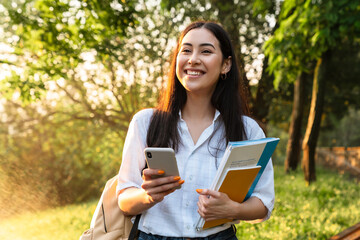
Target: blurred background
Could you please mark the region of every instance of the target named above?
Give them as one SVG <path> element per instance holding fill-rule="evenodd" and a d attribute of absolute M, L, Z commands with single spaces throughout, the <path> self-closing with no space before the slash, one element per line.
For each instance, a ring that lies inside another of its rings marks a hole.
<path fill-rule="evenodd" d="M 141 109 L 155 106 L 159 92 L 163 86 L 170 63 L 170 59 L 178 34 L 193 20 L 208 20 L 220 22 L 231 36 L 246 83 L 249 87 L 249 97 L 252 116 L 263 124 L 269 137 L 281 137 L 280 143 L 273 158 L 276 170 L 285 177 L 293 177 L 310 191 L 317 180 L 317 168 L 324 165 L 338 171 L 330 173 L 336 178 L 340 172 L 348 174 L 344 181 L 350 181 L 357 189 L 360 172 L 360 109 L 360 4 L 358 0 L 284 0 L 148 0 L 58 0 L 0 0 L 0 215 L 3 220 L 17 214 L 88 202 L 99 197 L 106 180 L 117 173 L 121 163 L 122 149 L 129 122 L 134 114 Z M 346 226 L 360 220 L 358 215 L 355 220 L 339 225 L 327 234 L 325 238 Z M 82 226 L 89 224 L 93 208 Z M 360 196 L 358 191 L 349 197 Z"/>

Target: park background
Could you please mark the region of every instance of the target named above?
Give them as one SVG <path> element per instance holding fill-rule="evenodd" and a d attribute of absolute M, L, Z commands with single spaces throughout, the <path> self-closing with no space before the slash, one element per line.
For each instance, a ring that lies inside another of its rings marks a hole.
<path fill-rule="evenodd" d="M 262 122 L 269 136 L 282 138 L 274 155 L 276 201 L 272 219 L 260 224 L 241 223 L 237 225 L 239 239 L 327 239 L 360 221 L 360 196 L 358 154 L 352 171 L 325 168 L 317 161 L 316 150 L 337 147 L 352 148 L 360 145 L 360 40 L 360 4 L 358 0 L 183 0 L 126 1 L 122 0 L 18 0 L 12 1 L 0 0 L 0 218 L 0 239 L 77 239 L 89 226 L 91 217 L 106 180 L 116 174 L 121 163 L 122 148 L 129 121 L 138 110 L 154 106 L 170 65 L 169 61 L 179 33 L 191 21 L 200 19 L 219 21 L 230 34 L 249 90 L 248 94 L 253 117 Z"/>

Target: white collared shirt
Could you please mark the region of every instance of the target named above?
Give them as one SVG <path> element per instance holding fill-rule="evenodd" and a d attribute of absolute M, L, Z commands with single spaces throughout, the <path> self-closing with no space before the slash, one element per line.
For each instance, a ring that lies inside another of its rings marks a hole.
<path fill-rule="evenodd" d="M 195 224 L 198 219 L 197 206 L 199 195 L 195 190 L 209 188 L 214 177 L 218 166 L 225 150 L 224 126 L 221 120 L 220 113 L 216 111 L 212 125 L 205 129 L 195 145 L 189 132 L 186 123 L 181 117 L 181 112 L 178 127 L 181 141 L 176 157 L 178 165 L 180 176 L 185 182 L 180 189 L 166 196 L 163 201 L 158 203 L 146 211 L 142 213 L 139 225 L 139 230 L 148 233 L 171 237 L 204 237 L 226 229 L 230 227 L 229 223 L 224 225 L 201 231 L 195 230 Z M 146 146 L 146 140 L 149 123 L 153 113 L 153 109 L 144 109 L 135 114 L 129 126 L 123 150 L 122 162 L 119 173 L 119 183 L 117 189 L 117 193 L 121 190 L 126 188 L 133 187 L 141 188 L 142 181 L 141 172 L 145 165 L 145 159 L 144 150 Z M 264 204 L 268 210 L 265 220 L 269 218 L 273 208 L 275 195 L 274 190 L 274 181 L 272 161 L 270 160 L 261 177 L 252 195 L 258 197 Z M 266 137 L 264 133 L 257 123 L 253 119 L 244 116 L 243 118 L 246 134 L 248 139 L 258 139 Z"/>

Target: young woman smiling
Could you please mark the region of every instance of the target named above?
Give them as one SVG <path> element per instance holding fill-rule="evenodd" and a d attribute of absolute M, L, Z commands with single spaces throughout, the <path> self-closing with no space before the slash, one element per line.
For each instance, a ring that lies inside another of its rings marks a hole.
<path fill-rule="evenodd" d="M 242 220 L 265 220 L 270 217 L 274 202 L 273 166 L 270 160 L 251 197 L 243 203 L 234 202 L 225 194 L 207 189 L 213 179 L 228 142 L 266 137 L 257 123 L 248 116 L 247 101 L 231 41 L 225 30 L 217 23 L 200 21 L 190 24 L 181 34 L 176 48 L 167 82 L 167 86 L 156 109 L 145 109 L 135 114 L 130 124 L 123 151 L 123 158 L 119 174 L 119 182 L 117 190 L 119 206 L 124 213 L 130 215 L 142 214 L 139 225 L 140 234 L 139 239 L 233 239 L 237 239 L 231 223 L 200 231 L 194 228 L 199 213 L 205 220 L 224 218 Z M 161 169 L 145 169 L 144 147 L 172 147 L 175 151 L 181 178 L 178 176 L 164 177 L 153 179 L 152 175 L 163 175 Z M 173 189 L 182 184 L 180 190 Z"/>

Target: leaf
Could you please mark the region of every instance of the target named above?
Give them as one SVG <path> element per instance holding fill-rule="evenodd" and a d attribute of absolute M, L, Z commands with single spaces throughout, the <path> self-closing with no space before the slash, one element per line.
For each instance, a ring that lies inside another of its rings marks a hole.
<path fill-rule="evenodd" d="M 311 42 L 312 46 L 315 46 L 319 39 L 321 34 L 321 32 L 316 32 L 312 38 L 311 37 Z"/>

